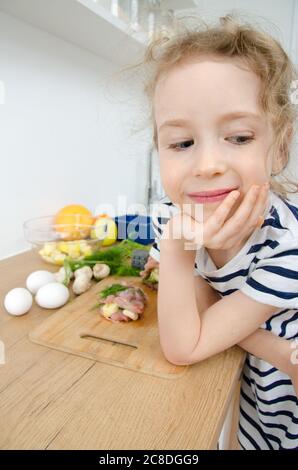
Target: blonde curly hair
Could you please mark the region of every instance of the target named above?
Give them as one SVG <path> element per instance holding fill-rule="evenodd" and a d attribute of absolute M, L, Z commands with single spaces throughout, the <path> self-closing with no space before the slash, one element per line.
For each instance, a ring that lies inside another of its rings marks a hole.
<path fill-rule="evenodd" d="M 298 182 L 290 179 L 284 173 L 289 163 L 291 143 L 295 134 L 295 126 L 298 116 L 296 107 L 291 98 L 291 88 L 298 75 L 295 66 L 278 41 L 261 28 L 257 28 L 248 22 L 241 22 L 233 12 L 220 18 L 218 24 L 210 26 L 199 18 L 195 18 L 195 27 L 191 27 L 184 22 L 185 17 L 176 20 L 171 30 L 164 30 L 154 36 L 148 44 L 141 64 L 146 71 L 145 76 L 144 91 L 149 101 L 149 120 L 153 128 L 153 148 L 158 149 L 157 132 L 154 114 L 153 98 L 156 85 L 160 77 L 168 72 L 176 65 L 204 54 L 230 58 L 238 58 L 261 78 L 262 84 L 260 103 L 262 108 L 267 114 L 272 123 L 274 131 L 274 140 L 272 144 L 273 158 L 273 170 L 270 181 L 271 189 L 280 196 L 287 199 L 288 193 L 298 193 Z M 281 182 L 276 178 L 283 178 Z"/>

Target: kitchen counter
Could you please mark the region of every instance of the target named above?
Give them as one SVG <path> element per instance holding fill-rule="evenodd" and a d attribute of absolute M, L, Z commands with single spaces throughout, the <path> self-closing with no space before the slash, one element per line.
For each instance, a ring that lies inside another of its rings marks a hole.
<path fill-rule="evenodd" d="M 4 297 L 9 290 L 16 287 L 25 287 L 26 276 L 34 270 L 42 269 L 57 271 L 59 267 L 44 262 L 35 251 L 31 250 L 0 261 L 1 296 L 0 317 L 0 340 L 5 352 L 5 363 L 0 365 L 0 420 L 3 424 L 0 435 L 0 449 L 140 449 L 144 450 L 167 449 L 189 450 L 215 449 L 228 411 L 235 410 L 239 392 L 239 380 L 245 356 L 245 352 L 236 346 L 201 363 L 189 366 L 185 374 L 177 379 L 165 379 L 102 363 L 40 346 L 29 341 L 28 333 L 53 313 L 49 310 L 42 309 L 34 302 L 28 314 L 18 317 L 10 316 L 5 310 L 3 304 Z M 234 425 L 227 427 L 235 433 L 235 422 L 238 413 L 234 413 Z M 229 449 L 235 439 L 233 435 L 227 439 Z"/>

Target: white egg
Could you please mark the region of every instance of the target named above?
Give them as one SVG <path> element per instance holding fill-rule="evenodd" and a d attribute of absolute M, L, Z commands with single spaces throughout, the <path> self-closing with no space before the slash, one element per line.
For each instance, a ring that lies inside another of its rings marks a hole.
<path fill-rule="evenodd" d="M 26 281 L 26 286 L 29 291 L 33 294 L 35 295 L 41 286 L 45 285 L 49 283 L 56 281 L 56 278 L 54 273 L 44 270 L 33 271 L 27 278 Z"/>
<path fill-rule="evenodd" d="M 41 287 L 37 292 L 35 299 L 36 303 L 40 306 L 44 308 L 51 309 L 55 309 L 60 307 L 65 304 L 68 300 L 70 295 L 68 288 L 64 285 L 58 282 L 51 282 Z"/>
<path fill-rule="evenodd" d="M 7 312 L 13 315 L 19 316 L 24 314 L 28 312 L 32 306 L 33 298 L 31 293 L 27 289 L 23 288 L 14 288 L 7 293 L 4 300 L 4 305 Z"/>

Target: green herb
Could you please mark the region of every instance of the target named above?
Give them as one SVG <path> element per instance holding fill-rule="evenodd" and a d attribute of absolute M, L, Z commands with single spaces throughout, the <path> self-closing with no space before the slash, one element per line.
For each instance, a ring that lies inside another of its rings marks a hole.
<path fill-rule="evenodd" d="M 140 271 L 141 271 L 140 269 L 129 266 L 121 266 L 117 269 L 117 273 L 116 274 L 120 276 L 139 276 Z"/>
<path fill-rule="evenodd" d="M 65 278 L 63 282 L 63 283 L 66 287 L 68 286 L 73 272 L 70 264 L 68 258 L 64 259 L 64 264 L 65 274 Z"/>
<path fill-rule="evenodd" d="M 110 295 L 112 295 L 116 294 L 121 291 L 125 290 L 129 287 L 128 286 L 124 286 L 120 284 L 112 284 L 112 285 L 104 289 L 99 293 L 100 297 L 105 298 Z"/>
<path fill-rule="evenodd" d="M 69 257 L 67 261 L 71 270 L 73 271 L 84 266 L 88 266 L 93 267 L 97 263 L 102 263 L 107 264 L 110 268 L 110 275 L 129 276 L 139 276 L 140 269 L 131 267 L 131 260 L 132 252 L 136 249 L 149 250 L 151 246 L 146 246 L 128 239 L 123 240 L 117 245 L 110 248 L 99 251 L 85 257 L 80 260 L 73 260 Z"/>

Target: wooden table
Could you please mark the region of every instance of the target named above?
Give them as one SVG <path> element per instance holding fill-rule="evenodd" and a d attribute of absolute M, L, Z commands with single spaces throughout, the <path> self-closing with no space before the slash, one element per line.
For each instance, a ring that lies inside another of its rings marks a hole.
<path fill-rule="evenodd" d="M 1 424 L 0 449 L 139 449 L 143 450 L 166 449 L 188 450 L 215 449 L 229 407 L 239 391 L 239 379 L 245 356 L 244 352 L 236 346 L 201 363 L 189 366 L 186 374 L 175 380 L 163 379 L 46 348 L 30 342 L 27 333 L 50 315 L 51 311 L 39 307 L 34 303 L 29 313 L 19 317 L 10 316 L 4 309 L 3 302 L 6 292 L 15 287 L 24 287 L 27 275 L 38 268 L 57 272 L 58 267 L 46 263 L 32 250 L 0 261 L 0 295 L 1 299 L 0 316 L 0 340 L 5 352 L 5 364 L 0 364 L 0 420 Z"/>

